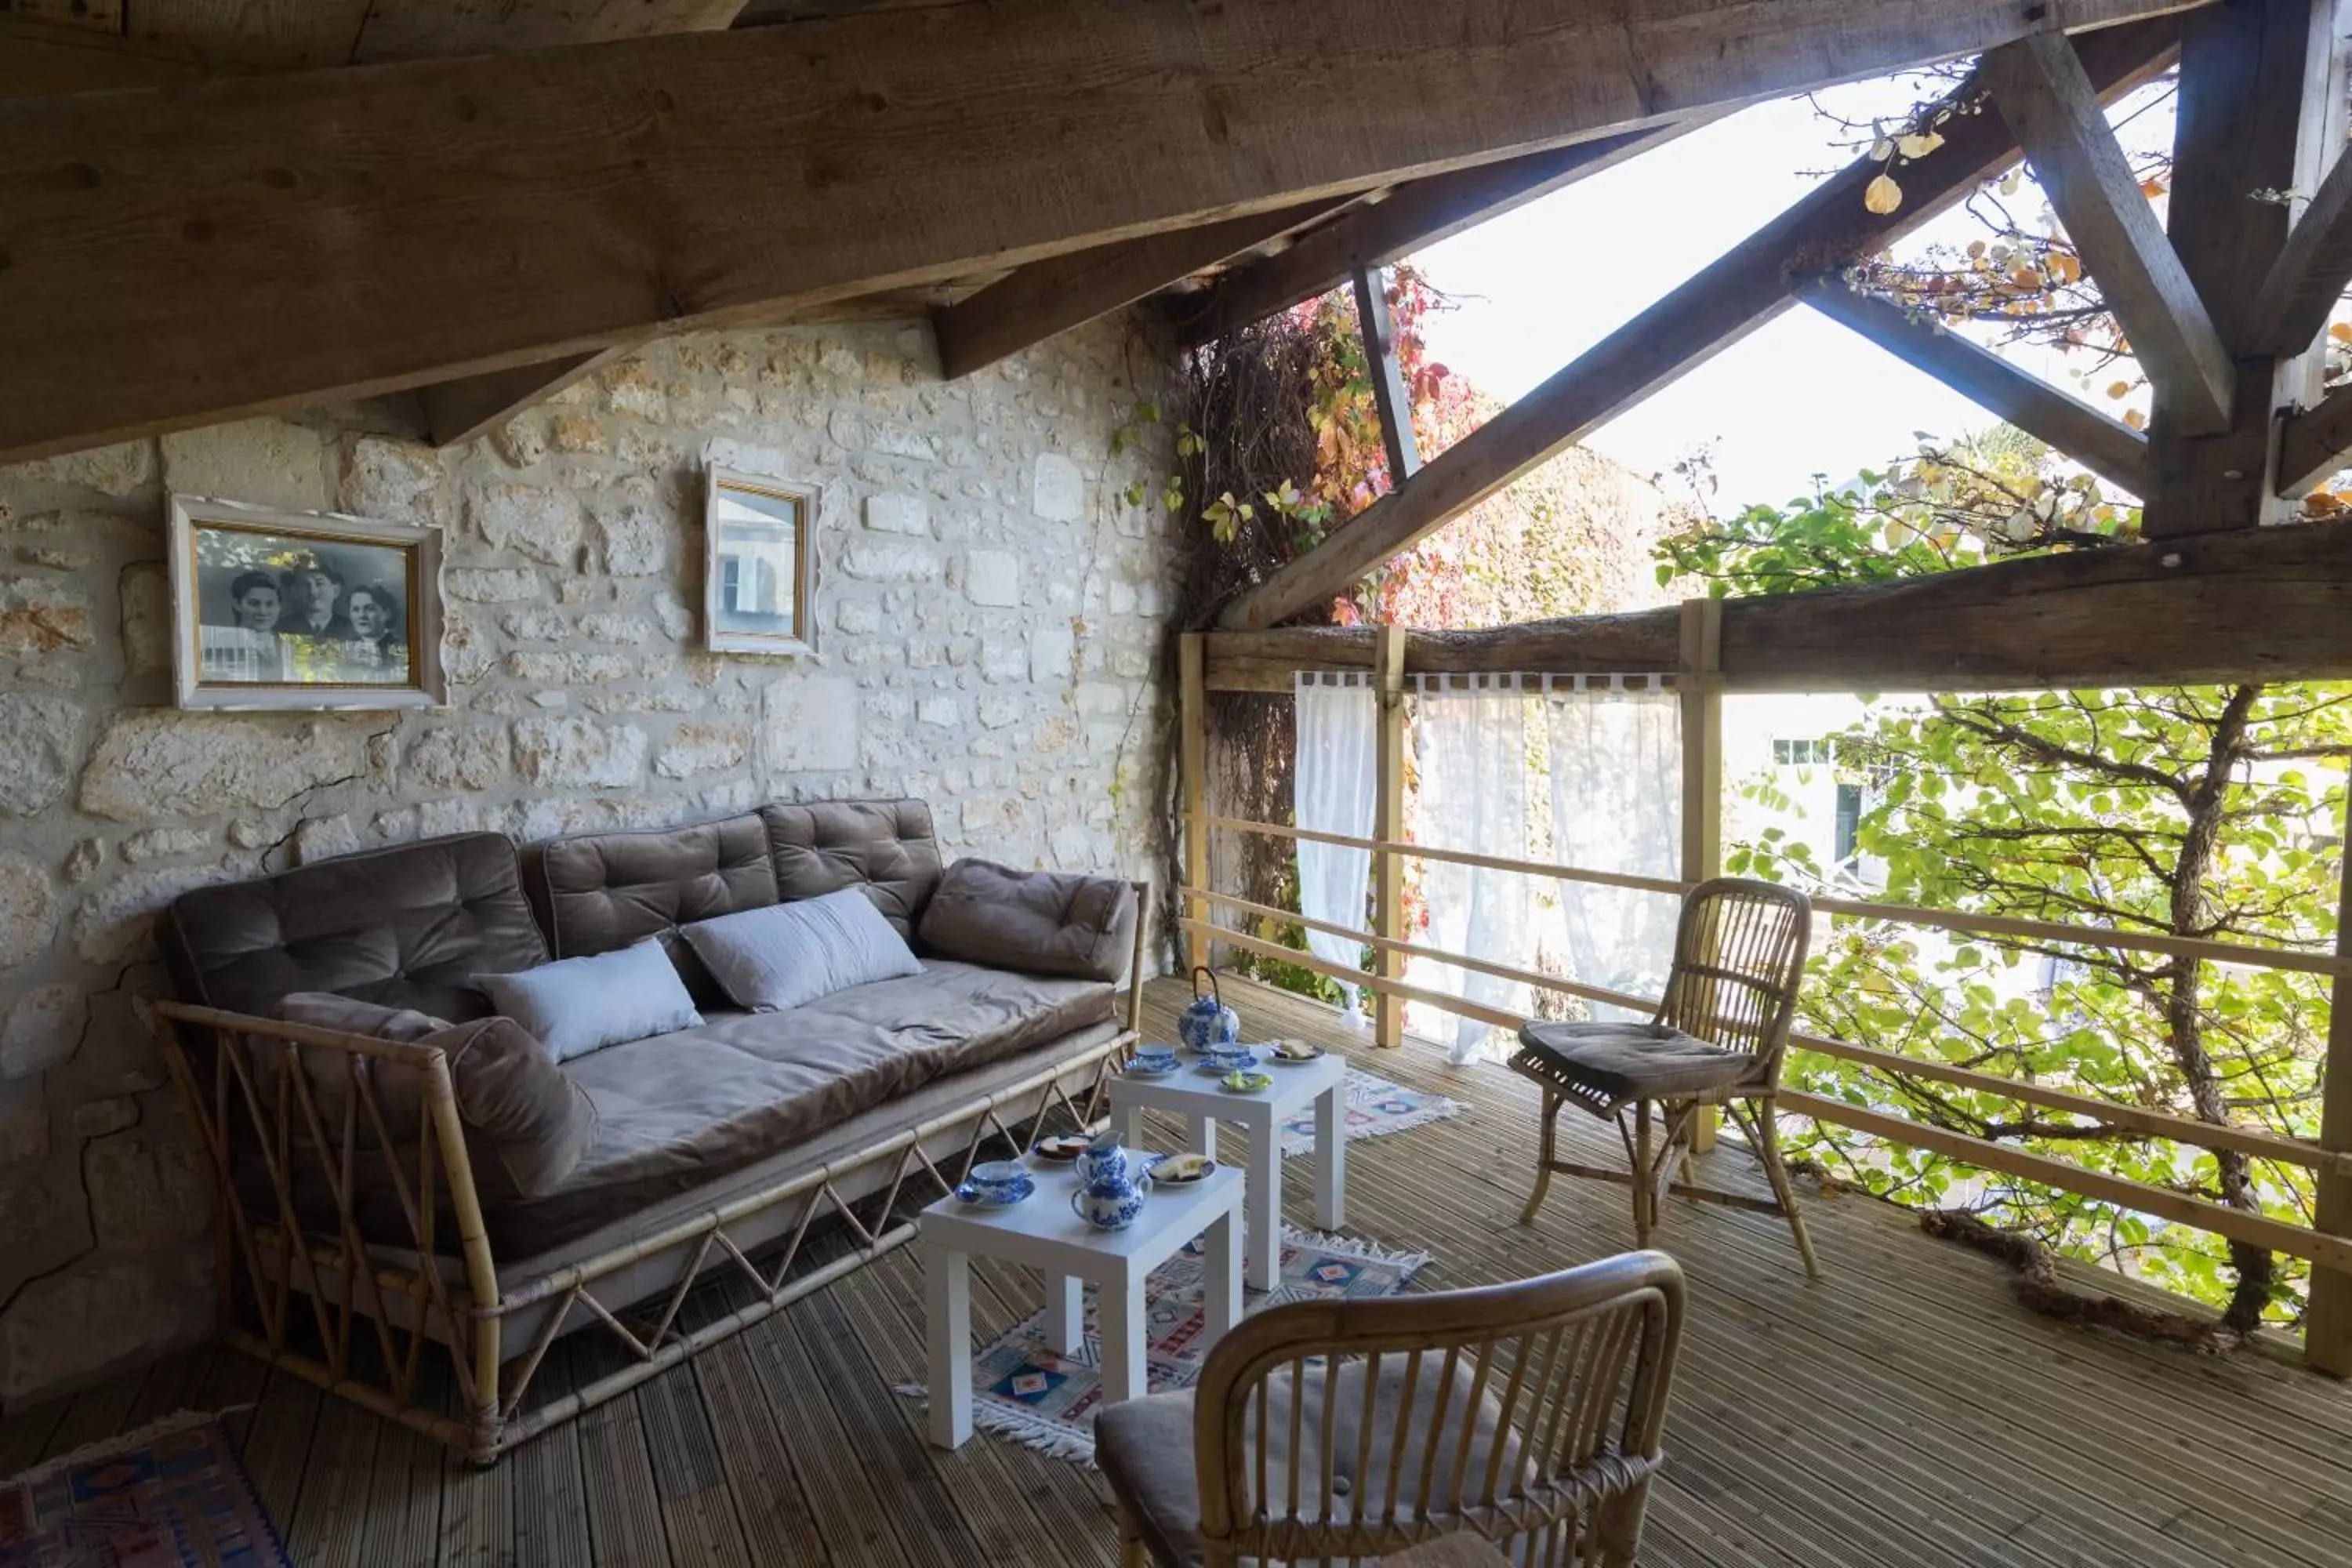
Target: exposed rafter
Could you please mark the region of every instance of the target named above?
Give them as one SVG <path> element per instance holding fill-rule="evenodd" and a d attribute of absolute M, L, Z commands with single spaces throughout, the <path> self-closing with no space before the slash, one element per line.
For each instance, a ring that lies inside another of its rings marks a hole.
<path fill-rule="evenodd" d="M 1811 305 L 2135 496 L 2145 496 L 2152 488 L 2147 440 L 2139 433 L 1978 344 L 1931 321 L 1917 320 L 1892 301 L 1856 291 L 1833 276 L 1809 286 L 1801 296 Z"/>
<path fill-rule="evenodd" d="M 0 314 L 13 328 L 0 375 L 0 459 L 544 361 L 648 329 L 688 330 L 959 276 L 1430 174 L 2004 43 L 2040 29 L 2089 27 L 2175 8 L 2179 0 L 1948 0 L 1926 8 L 1909 1 L 1533 0 L 1499 11 L 1476 0 L 1269 0 L 1246 7 L 1104 6 L 1092 0 L 1040 0 L 1018 6 L 961 5 L 533 52 L 204 83 L 186 90 L 0 102 Z"/>
<path fill-rule="evenodd" d="M 2017 160 L 2019 151 L 1998 116 L 1964 114 L 1950 121 L 1944 145 L 1906 168 L 1904 204 L 1892 215 L 1872 215 L 1864 205 L 1864 191 L 1882 165 L 1865 158 L 1841 173 L 1337 530 L 1323 543 L 1227 605 L 1218 621 L 1228 629 L 1252 629 L 1276 625 L 1344 591 L 1358 579 L 1619 413 L 1790 307 L 1796 287 L 1821 270 L 1885 248 Z M 2116 97 L 2161 71 L 2178 40 L 2177 24 L 2161 19 L 2087 35 L 2079 41 L 2084 68 L 2101 96 Z"/>
<path fill-rule="evenodd" d="M 1361 268 L 1383 266 L 1666 142 L 1716 117 L 1700 113 L 1674 122 L 1409 182 L 1376 204 L 1368 203 L 1309 232 L 1284 251 L 1226 273 L 1203 292 L 1172 298 L 1163 310 L 1187 344 L 1209 341 L 1339 286 Z"/>
<path fill-rule="evenodd" d="M 2229 427 L 2234 396 L 2234 371 L 2212 320 L 2142 190 L 2074 49 L 2063 40 L 2036 36 L 1989 53 L 1980 68 L 1996 103 L 2033 164 L 2035 173 L 2156 389 L 2157 400 L 2185 430 L 2206 433 Z"/>
<path fill-rule="evenodd" d="M 427 385 L 418 393 L 431 439 L 436 446 L 451 446 L 490 432 L 526 409 L 552 395 L 603 365 L 629 353 L 636 345 L 626 343 L 570 354 L 544 363 L 526 365 Z"/>
<path fill-rule="evenodd" d="M 2352 279 L 2352 155 L 2340 154 L 2290 234 L 2288 241 L 2258 293 L 2262 308 L 2249 346 L 2266 353 L 2288 356 L 2306 349 L 2322 330 Z"/>
<path fill-rule="evenodd" d="M 1352 289 L 1390 474 L 1397 480 L 1408 479 L 1421 466 L 1410 392 L 1403 379 L 1383 268 L 1362 268 L 1354 274 Z"/>
<path fill-rule="evenodd" d="M 2311 408 L 2292 413 L 2282 421 L 2275 481 L 2280 495 L 2287 497 L 2304 496 L 2342 468 L 2352 450 L 2352 385 L 2336 387 Z"/>
<path fill-rule="evenodd" d="M 1229 261 L 1335 209 L 1334 202 L 1322 200 L 1079 251 L 1028 265 L 961 301 L 931 312 L 943 376 L 957 380 L 1065 331 L 1123 308 L 1195 272 Z"/>

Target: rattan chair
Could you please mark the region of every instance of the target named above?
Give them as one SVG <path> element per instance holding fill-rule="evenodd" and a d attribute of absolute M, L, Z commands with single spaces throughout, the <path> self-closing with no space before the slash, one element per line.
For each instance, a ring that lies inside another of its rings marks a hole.
<path fill-rule="evenodd" d="M 1722 878 L 1700 884 L 1686 898 L 1678 924 L 1673 965 L 1660 1009 L 1650 1024 L 1528 1022 L 1510 1068 L 1541 1086 L 1545 1094 L 1536 1184 L 1521 1220 L 1532 1224 L 1556 1172 L 1627 1184 L 1632 1189 L 1636 1244 L 1649 1246 L 1665 1192 L 1783 1215 L 1809 1275 L 1821 1273 L 1778 1145 L 1776 1104 L 1782 1062 L 1810 940 L 1811 905 L 1803 894 L 1774 884 Z M 1687 1157 L 1692 1128 L 1703 1106 L 1721 1106 L 1738 1124 L 1764 1168 L 1774 1195 L 1771 1200 L 1693 1184 Z M 1562 1160 L 1557 1155 L 1557 1118 L 1570 1104 L 1617 1126 L 1629 1158 L 1623 1172 Z"/>
<path fill-rule="evenodd" d="M 1498 1544 L 1513 1563 L 1622 1568 L 1635 1562 L 1650 1478 L 1662 1462 L 1661 1435 L 1685 1311 L 1683 1274 L 1668 1257 L 1641 1251 L 1513 1284 L 1401 1298 L 1294 1302 L 1245 1320 L 1211 1349 L 1196 1388 L 1113 1405 L 1096 1416 L 1097 1458 L 1118 1502 L 1125 1567 L 1223 1568 L 1235 1563 L 1365 1562 L 1447 1535 L 1469 1533 Z"/>

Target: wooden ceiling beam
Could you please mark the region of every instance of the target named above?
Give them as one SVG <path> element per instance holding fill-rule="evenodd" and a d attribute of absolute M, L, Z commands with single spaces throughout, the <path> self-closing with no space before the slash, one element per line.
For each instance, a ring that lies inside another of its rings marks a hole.
<path fill-rule="evenodd" d="M 1082 250 L 1030 264 L 957 303 L 931 312 L 943 377 L 954 381 L 1007 358 L 1063 331 L 1118 310 L 1186 277 L 1240 257 L 1356 199 L 1351 196 L 1337 203 L 1327 199 Z"/>
<path fill-rule="evenodd" d="M 2129 426 L 1934 321 L 1919 320 L 1891 300 L 1856 291 L 1840 278 L 1819 279 L 1801 292 L 1807 303 L 2134 496 L 2145 496 L 2152 488 L 2147 439 Z"/>
<path fill-rule="evenodd" d="M 2326 325 L 2352 279 L 2352 153 L 2340 153 L 2290 232 L 2285 245 L 2257 293 L 2259 313 L 2248 346 L 2251 351 L 2284 357 L 2295 355 L 2309 348 Z"/>
<path fill-rule="evenodd" d="M 199 84 L 184 90 L 0 102 L 0 315 L 11 327 L 0 370 L 0 460 L 544 361 L 647 330 L 683 331 L 989 269 L 1460 167 L 1999 45 L 2037 29 L 2089 27 L 2178 8 L 2179 0 L 1874 1 L 1532 0 L 1500 10 L 1479 0 L 1286 0 L 1202 8 L 1038 0 L 1034 4 L 877 12 L 825 22 Z"/>
<path fill-rule="evenodd" d="M 1418 471 L 1422 462 L 1412 419 L 1413 408 L 1411 391 L 1405 381 L 1388 297 L 1385 268 L 1359 268 L 1352 279 L 1357 315 L 1388 467 L 1393 482 L 1401 482 Z"/>
<path fill-rule="evenodd" d="M 1893 214 L 1874 215 L 1864 206 L 1864 191 L 1884 166 L 1865 157 L 1842 172 L 1341 526 L 1318 547 L 1225 605 L 1218 624 L 1233 630 L 1273 626 L 1337 595 L 1360 578 L 1605 422 L 1789 308 L 1797 287 L 1823 269 L 1887 247 L 2016 161 L 2020 152 L 2000 116 L 1958 115 L 1948 123 L 1945 144 L 1899 171 L 1905 199 Z M 2178 43 L 2178 24 L 2162 18 L 2087 35 L 2079 41 L 2084 68 L 2102 96 L 2117 97 L 2162 70 Z M 1963 86 L 1956 100 L 1973 97 L 1973 86 Z"/>
<path fill-rule="evenodd" d="M 1281 252 L 1230 271 L 1198 294 L 1174 296 L 1160 308 L 1187 346 L 1208 342 L 1346 283 L 1358 269 L 1384 266 L 1676 138 L 1718 116 L 1706 112 L 1669 123 L 1500 161 L 1407 183 L 1376 204 L 1366 204 L 1312 231 Z"/>
<path fill-rule="evenodd" d="M 1989 691 L 2352 679 L 2352 523 L 2305 523 L 2065 552 L 1849 588 L 1731 599 L 1723 604 L 1721 664 L 1727 691 Z M 1406 669 L 1424 673 L 1675 669 L 1680 647 L 1676 607 L 1538 622 L 1474 631 L 1406 633 Z M 1205 680 L 1211 689 L 1289 690 L 1298 668 L 1369 667 L 1373 627 L 1297 627 L 1207 637 Z"/>
<path fill-rule="evenodd" d="M 436 447 L 455 445 L 494 431 L 522 412 L 567 387 L 604 365 L 632 352 L 638 345 L 634 342 L 568 354 L 558 359 L 426 385 L 418 390 L 430 439 Z"/>
<path fill-rule="evenodd" d="M 2305 495 L 2342 468 L 2352 453 L 2352 384 L 2330 390 L 2315 406 L 2292 412 L 2281 422 L 2276 474 L 2277 493 L 2289 499 Z"/>
<path fill-rule="evenodd" d="M 42 24 L 0 18 L 0 100 L 165 87 L 196 80 L 207 74 L 207 63 L 189 49 L 144 43 L 86 27 Z"/>
<path fill-rule="evenodd" d="M 1989 53 L 1980 68 L 1996 104 L 2031 160 L 2037 178 L 2126 333 L 2162 405 L 2185 432 L 2210 434 L 2231 426 L 2236 375 L 2220 333 L 2138 183 L 2074 50 L 2062 38 L 2029 37 Z"/>

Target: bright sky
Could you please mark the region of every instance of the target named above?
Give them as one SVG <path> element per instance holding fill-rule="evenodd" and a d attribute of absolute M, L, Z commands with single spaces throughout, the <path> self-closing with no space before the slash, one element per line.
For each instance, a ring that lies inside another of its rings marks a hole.
<path fill-rule="evenodd" d="M 1460 310 L 1431 318 L 1425 330 L 1432 354 L 1495 396 L 1514 400 L 1723 253 L 1853 155 L 1832 142 L 1839 132 L 1802 100 L 1756 106 L 1430 248 L 1417 258 L 1434 285 L 1456 298 Z M 1948 438 L 1993 423 L 1978 406 L 1813 310 L 1796 307 L 1589 437 L 1587 444 L 1643 475 L 1664 474 L 1675 461 L 1711 443 L 1719 486 L 1717 512 L 1808 493 L 1817 471 L 1838 480 L 1916 448 L 1915 430 Z M 1916 95 L 1894 83 L 1843 88 L 1826 100 L 1850 117 L 1902 113 Z M 1958 208 L 1927 226 L 1904 250 L 1937 239 L 1964 244 L 1981 231 Z"/>

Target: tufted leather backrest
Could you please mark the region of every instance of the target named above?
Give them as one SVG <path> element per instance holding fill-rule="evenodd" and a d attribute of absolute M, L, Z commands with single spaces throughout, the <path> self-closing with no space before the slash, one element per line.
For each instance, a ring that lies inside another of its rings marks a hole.
<path fill-rule="evenodd" d="M 182 999 L 258 1016 L 274 1016 L 280 999 L 297 992 L 323 991 L 458 1022 L 488 1014 L 488 1001 L 467 983 L 475 972 L 514 972 L 547 962 L 547 949 L 520 886 L 514 847 L 501 835 L 476 832 L 328 859 L 257 879 L 194 889 L 174 900 L 159 924 L 159 941 Z"/>
<path fill-rule="evenodd" d="M 778 884 L 763 821 L 754 813 L 724 819 L 672 829 L 583 835 L 531 846 L 522 852 L 523 884 L 556 959 L 606 952 L 658 935 L 699 1005 L 719 1002 L 721 994 L 690 949 L 676 934 L 677 926 L 777 903 Z"/>
<path fill-rule="evenodd" d="M 929 805 L 917 799 L 891 801 L 772 804 L 761 807 L 781 900 L 788 902 L 819 896 L 850 886 L 860 886 L 902 936 L 910 936 L 941 877 L 941 863 Z"/>

